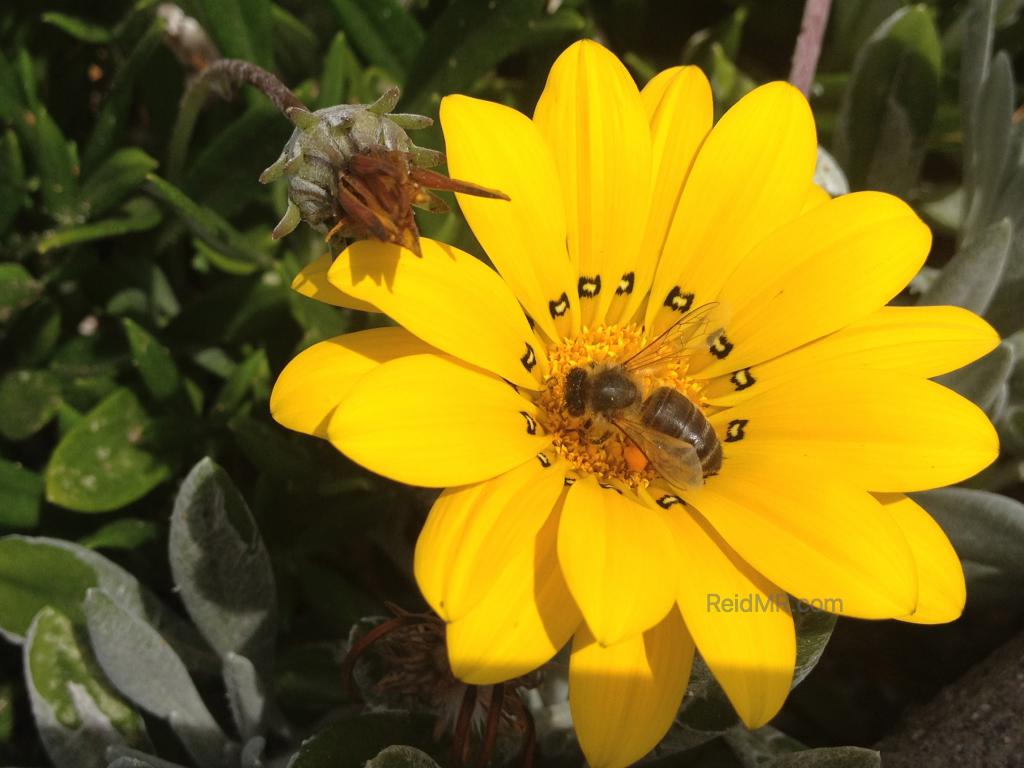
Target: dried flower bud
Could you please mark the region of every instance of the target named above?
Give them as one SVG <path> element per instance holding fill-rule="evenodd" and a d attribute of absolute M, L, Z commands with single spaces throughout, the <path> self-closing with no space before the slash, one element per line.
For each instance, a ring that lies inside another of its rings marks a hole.
<path fill-rule="evenodd" d="M 395 616 L 367 629 L 364 623 L 353 628 L 350 649 L 343 665 L 343 677 L 351 693 L 372 706 L 404 709 L 436 716 L 435 739 L 447 733 L 452 739 L 452 764 L 458 768 L 469 764 L 474 740 L 478 743 L 476 765 L 485 767 L 495 756 L 501 764 L 519 752 L 523 766 L 532 764 L 535 734 L 532 716 L 520 697 L 519 691 L 535 688 L 540 680 L 538 673 L 490 686 L 469 685 L 455 678 L 448 663 L 444 623 L 434 614 L 414 614 L 389 605 Z"/>
<path fill-rule="evenodd" d="M 401 92 L 393 87 L 371 105 L 340 105 L 310 112 L 300 107 L 289 107 L 285 114 L 297 126 L 279 158 L 260 175 L 261 184 L 283 177 L 289 181 L 289 207 L 272 233 L 275 239 L 288 235 L 302 221 L 325 233 L 329 242 L 337 238 L 369 238 L 399 244 L 419 253 L 418 232 L 412 209 L 416 206 L 434 212 L 447 211 L 447 206 L 428 189 L 444 189 L 487 197 L 509 199 L 503 193 L 456 180 L 426 169 L 444 161 L 442 153 L 416 146 L 405 131 L 431 126 L 432 121 L 425 116 L 392 113 Z"/>

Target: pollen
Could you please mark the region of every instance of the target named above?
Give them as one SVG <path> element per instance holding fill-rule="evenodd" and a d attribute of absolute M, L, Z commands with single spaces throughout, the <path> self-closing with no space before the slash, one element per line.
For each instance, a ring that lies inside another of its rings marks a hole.
<path fill-rule="evenodd" d="M 640 324 L 604 325 L 584 329 L 575 337 L 550 346 L 547 351 L 549 365 L 544 387 L 537 396 L 538 420 L 548 434 L 553 434 L 552 449 L 580 473 L 594 475 L 600 482 L 632 488 L 645 487 L 657 476 L 637 446 L 608 420 L 589 411 L 580 416 L 573 416 L 568 412 L 565 401 L 565 383 L 567 374 L 576 367 L 590 371 L 623 363 L 651 342 Z M 682 356 L 676 360 L 668 360 L 656 376 L 647 376 L 637 379 L 643 400 L 657 387 L 671 386 L 703 407 L 703 399 L 700 393 L 703 383 L 687 376 L 688 359 Z"/>

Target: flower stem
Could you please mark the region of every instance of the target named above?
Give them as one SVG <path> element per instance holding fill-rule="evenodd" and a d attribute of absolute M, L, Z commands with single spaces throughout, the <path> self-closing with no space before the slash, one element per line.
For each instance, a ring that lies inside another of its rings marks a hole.
<path fill-rule="evenodd" d="M 793 56 L 789 78 L 790 83 L 796 87 L 807 97 L 814 78 L 831 7 L 831 0 L 806 0 L 799 34 Z"/>
<path fill-rule="evenodd" d="M 188 148 L 197 118 L 211 90 L 226 98 L 235 86 L 247 84 L 259 89 L 286 117 L 288 108 L 297 108 L 308 111 L 304 104 L 275 75 L 250 62 L 234 59 L 219 59 L 201 71 L 189 86 L 184 94 L 172 132 L 168 151 L 167 178 L 176 183 L 180 180 Z"/>

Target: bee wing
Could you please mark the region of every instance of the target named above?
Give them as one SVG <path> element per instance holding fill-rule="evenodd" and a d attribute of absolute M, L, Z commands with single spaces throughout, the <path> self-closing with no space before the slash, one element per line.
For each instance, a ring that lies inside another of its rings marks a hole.
<path fill-rule="evenodd" d="M 661 477 L 677 489 L 690 489 L 703 485 L 703 469 L 695 447 L 690 443 L 644 426 L 641 422 L 627 416 L 618 415 L 610 421 L 615 426 L 634 442 Z"/>
<path fill-rule="evenodd" d="M 679 358 L 684 355 L 689 347 L 701 343 L 712 344 L 723 332 L 728 313 L 720 302 L 712 302 L 695 308 L 682 317 L 642 349 L 622 363 L 628 372 L 638 375 L 655 372 L 666 363 Z"/>

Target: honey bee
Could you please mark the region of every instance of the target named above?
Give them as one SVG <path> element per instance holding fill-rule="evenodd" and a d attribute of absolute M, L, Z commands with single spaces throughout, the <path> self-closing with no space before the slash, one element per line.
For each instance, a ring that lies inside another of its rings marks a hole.
<path fill-rule="evenodd" d="M 614 426 L 632 442 L 661 477 L 673 486 L 684 489 L 699 487 L 705 477 L 717 473 L 722 465 L 722 448 L 716 433 L 699 407 L 675 389 L 665 386 L 657 387 L 645 397 L 642 377 L 655 375 L 670 361 L 684 355 L 691 343 L 703 339 L 710 345 L 720 336 L 721 328 L 708 332 L 712 319 L 722 311 L 717 303 L 694 308 L 641 350 L 620 363 L 575 367 L 566 374 L 564 385 L 564 405 L 569 414 L 575 417 L 592 416 L 586 428 L 603 419 Z M 610 430 L 593 442 L 604 442 L 611 434 Z"/>

